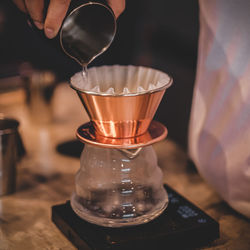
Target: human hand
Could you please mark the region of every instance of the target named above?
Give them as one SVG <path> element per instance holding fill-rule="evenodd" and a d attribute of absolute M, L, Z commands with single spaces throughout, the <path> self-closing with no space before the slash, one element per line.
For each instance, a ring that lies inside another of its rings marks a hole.
<path fill-rule="evenodd" d="M 41 30 L 44 29 L 45 34 L 49 39 L 54 38 L 57 34 L 60 28 L 67 11 L 70 4 L 70 0 L 50 0 L 48 8 L 45 19 L 43 14 L 44 4 L 44 0 L 12 0 L 20 10 L 28 14 L 29 14 L 37 28 Z M 107 0 L 114 13 L 117 19 L 124 10 L 125 8 L 125 0 Z"/>

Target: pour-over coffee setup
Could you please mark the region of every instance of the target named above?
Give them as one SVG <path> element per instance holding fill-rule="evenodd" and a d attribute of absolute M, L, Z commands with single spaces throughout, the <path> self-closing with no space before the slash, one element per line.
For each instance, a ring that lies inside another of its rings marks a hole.
<path fill-rule="evenodd" d="M 160 236 L 178 242 L 177 234 L 181 231 L 182 238 L 192 239 L 196 232 L 183 236 L 183 232 L 194 227 L 181 226 L 172 221 L 166 226 L 165 219 L 166 209 L 170 203 L 167 189 L 171 191 L 171 197 L 176 196 L 180 200 L 186 201 L 172 190 L 163 185 L 162 172 L 157 163 L 157 156 L 152 145 L 167 137 L 167 128 L 159 122 L 153 120 L 156 111 L 166 90 L 172 83 L 172 78 L 167 74 L 158 70 L 137 66 L 126 66 L 115 65 L 109 66 L 94 67 L 88 70 L 87 75 L 84 70 L 74 75 L 70 81 L 70 85 L 76 92 L 89 116 L 90 122 L 80 125 L 76 133 L 77 138 L 85 145 L 80 158 L 80 168 L 75 177 L 75 189 L 72 193 L 70 202 L 52 208 L 52 220 L 74 245 L 81 248 L 82 244 L 86 247 L 85 242 L 89 240 L 93 245 L 87 249 L 100 249 L 93 246 L 100 243 L 91 240 L 96 238 L 105 244 L 111 244 L 106 248 L 110 250 L 115 243 L 121 244 L 130 242 L 131 234 L 127 237 L 125 231 L 118 233 L 121 228 L 139 228 L 147 234 Z M 64 52 L 81 64 L 85 69 L 94 58 L 104 52 L 112 42 L 116 31 L 116 21 L 112 10 L 105 4 L 98 2 L 86 2 L 67 13 L 60 32 L 60 45 Z M 200 236 L 201 239 L 207 239 L 207 227 L 204 231 L 197 228 L 205 234 Z M 150 225 L 157 217 L 161 217 L 160 224 Z M 143 240 L 138 230 L 134 233 L 136 239 Z M 208 228 L 215 223 L 206 217 Z M 176 209 L 172 207 L 168 210 L 176 217 Z M 107 227 L 114 230 L 111 235 L 106 231 Z M 125 238 L 116 238 L 119 233 Z M 84 15 L 90 10 L 92 15 Z M 155 234 L 151 232 L 151 228 L 155 229 Z M 92 23 L 86 19 L 96 20 Z M 170 238 L 165 235 L 170 233 Z M 148 227 L 142 227 L 145 223 Z M 114 235 L 116 239 L 111 240 Z"/>
<path fill-rule="evenodd" d="M 157 159 L 152 144 L 163 139 L 167 136 L 167 130 L 165 126 L 158 122 L 152 120 L 165 91 L 172 84 L 172 79 L 166 74 L 159 71 L 143 67 L 127 66 L 120 66 L 116 65 L 93 68 L 88 71 L 89 84 L 81 82 L 80 72 L 71 79 L 71 87 L 76 90 L 89 116 L 91 121 L 80 126 L 77 131 L 77 138 L 86 144 L 81 156 L 81 168 L 76 176 L 76 189 L 71 199 L 71 205 L 74 211 L 82 218 L 93 223 L 104 226 L 117 227 L 135 225 L 147 222 L 158 216 L 166 207 L 168 203 L 167 193 L 163 187 L 161 170 L 157 165 Z M 81 91 L 78 86 L 84 86 Z M 125 75 L 125 79 L 120 77 Z"/>
<path fill-rule="evenodd" d="M 90 118 L 90 122 L 82 125 L 78 129 L 76 134 L 79 140 L 85 144 L 81 157 L 81 167 L 76 176 L 76 187 L 71 199 L 71 205 L 76 214 L 83 219 L 95 224 L 110 227 L 117 227 L 135 225 L 147 222 L 158 216 L 166 207 L 168 203 L 168 197 L 166 191 L 163 187 L 161 170 L 157 165 L 157 157 L 151 145 L 167 137 L 167 128 L 162 124 L 152 120 L 165 91 L 172 83 L 171 77 L 164 73 L 150 68 L 131 66 L 121 66 L 117 65 L 92 68 L 86 72 L 87 65 L 97 56 L 104 52 L 112 42 L 116 32 L 116 21 L 112 9 L 105 3 L 98 1 L 96 2 L 88 2 L 75 6 L 71 3 L 74 8 L 68 12 L 60 30 L 60 44 L 64 52 L 81 64 L 84 70 L 71 78 L 70 85 L 77 93 Z"/>

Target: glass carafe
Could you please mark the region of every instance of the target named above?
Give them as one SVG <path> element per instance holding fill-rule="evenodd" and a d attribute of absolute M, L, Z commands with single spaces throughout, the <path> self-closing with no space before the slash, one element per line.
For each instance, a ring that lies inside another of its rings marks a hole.
<path fill-rule="evenodd" d="M 103 148 L 85 144 L 80 161 L 80 167 L 75 180 L 76 186 L 71 198 L 71 205 L 76 214 L 85 220 L 98 225 L 110 227 L 118 227 L 136 225 L 145 223 L 157 217 L 166 207 L 168 203 L 168 197 L 166 191 L 163 186 L 161 169 L 157 166 L 157 156 L 152 146 L 148 146 L 132 150 Z"/>

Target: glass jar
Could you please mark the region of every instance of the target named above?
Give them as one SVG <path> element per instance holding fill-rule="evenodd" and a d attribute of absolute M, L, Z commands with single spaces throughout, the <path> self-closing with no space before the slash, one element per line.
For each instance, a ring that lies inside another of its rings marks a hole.
<path fill-rule="evenodd" d="M 167 206 L 168 202 L 168 198 L 167 193 L 163 186 L 161 169 L 157 166 L 157 156 L 152 146 L 148 146 L 134 150 L 130 150 L 103 148 L 86 144 L 81 155 L 80 163 L 80 167 L 75 180 L 76 186 L 71 198 L 71 205 L 76 214 L 86 221 L 99 225 L 109 227 L 118 227 L 142 224 L 152 220 L 162 213 Z"/>

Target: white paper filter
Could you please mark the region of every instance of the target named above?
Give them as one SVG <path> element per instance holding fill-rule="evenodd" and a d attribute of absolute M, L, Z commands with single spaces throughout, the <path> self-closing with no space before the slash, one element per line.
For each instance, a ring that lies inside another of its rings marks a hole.
<path fill-rule="evenodd" d="M 167 74 L 155 69 L 139 66 L 131 66 L 133 65 L 125 66 L 116 65 L 112 66 L 108 66 L 94 67 L 88 69 L 88 76 L 87 78 L 83 76 L 83 72 L 78 72 L 71 78 L 71 82 L 72 86 L 82 91 L 87 91 L 92 93 L 101 94 L 120 95 L 135 94 L 149 91 L 160 88 L 164 86 L 169 87 L 172 82 L 170 78 Z"/>

